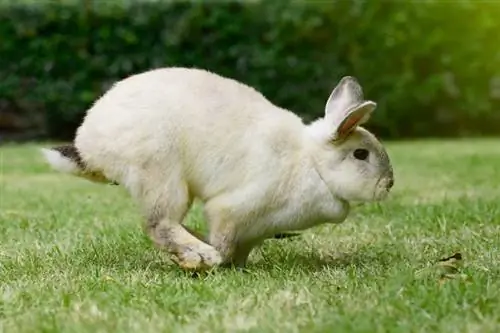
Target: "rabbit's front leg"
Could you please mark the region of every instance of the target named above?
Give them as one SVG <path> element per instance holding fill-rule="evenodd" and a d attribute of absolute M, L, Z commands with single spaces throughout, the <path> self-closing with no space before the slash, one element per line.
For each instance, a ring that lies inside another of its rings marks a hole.
<path fill-rule="evenodd" d="M 208 237 L 188 227 L 184 226 L 184 227 L 189 233 L 205 243 L 209 243 L 215 247 L 219 252 L 219 254 L 223 253 L 226 260 L 220 265 L 223 267 L 233 266 L 239 268 L 243 268 L 246 266 L 247 260 L 252 249 L 260 243 L 258 242 L 239 242 L 236 246 L 232 242 L 228 242 L 228 238 L 220 235 L 225 235 L 224 230 L 212 231 L 212 236 L 211 240 L 213 243 L 209 241 Z"/>
<path fill-rule="evenodd" d="M 237 251 L 238 240 L 237 238 L 239 230 L 241 233 L 241 226 L 238 224 L 244 221 L 237 221 L 237 213 L 238 206 L 234 204 L 235 197 L 230 195 L 225 195 L 211 200 L 205 203 L 204 212 L 205 218 L 209 227 L 208 242 L 211 245 L 219 252 L 223 266 L 231 265 L 233 261 L 233 258 Z"/>
<path fill-rule="evenodd" d="M 234 237 L 236 233 L 233 231 L 227 232 L 230 230 L 231 226 L 219 224 L 217 228 L 212 228 L 209 236 L 210 240 L 210 244 L 216 248 L 222 258 L 222 266 L 228 267 L 229 266 L 233 266 L 239 268 L 243 268 L 246 266 L 247 260 L 253 248 L 261 242 L 255 241 L 239 241 Z"/>
<path fill-rule="evenodd" d="M 208 237 L 208 243 L 214 247 L 218 252 L 221 257 L 222 265 L 226 266 L 232 264 L 234 255 L 237 251 L 237 243 L 235 226 L 232 221 L 226 220 L 222 218 L 213 218 L 213 216 L 210 220 L 210 229 Z"/>
<path fill-rule="evenodd" d="M 208 235 L 204 235 L 197 231 L 184 225 L 184 227 L 189 233 L 203 242 L 212 244 L 219 252 L 225 253 L 226 261 L 221 265 L 225 267 L 234 266 L 238 268 L 243 268 L 246 266 L 247 260 L 253 248 L 262 243 L 262 241 L 240 241 L 234 244 L 234 241 L 228 241 L 232 238 L 227 237 L 227 226 L 219 225 L 219 229 L 211 227 L 211 243 Z"/>
<path fill-rule="evenodd" d="M 232 261 L 231 263 L 236 267 L 240 268 L 244 268 L 246 265 L 249 256 L 252 250 L 257 246 L 263 242 L 261 241 L 248 241 L 244 242 L 239 242 L 233 254 Z"/>
<path fill-rule="evenodd" d="M 265 202 L 258 187 L 253 184 L 248 187 L 230 193 L 226 193 L 210 200 L 206 202 L 204 208 L 205 218 L 209 226 L 208 243 L 214 247 L 220 253 L 223 266 L 233 265 L 239 267 L 244 267 L 248 257 L 252 249 L 261 242 L 262 232 L 259 228 L 254 226 L 252 231 L 247 230 L 249 225 L 255 223 L 256 212 L 259 208 L 259 202 Z"/>

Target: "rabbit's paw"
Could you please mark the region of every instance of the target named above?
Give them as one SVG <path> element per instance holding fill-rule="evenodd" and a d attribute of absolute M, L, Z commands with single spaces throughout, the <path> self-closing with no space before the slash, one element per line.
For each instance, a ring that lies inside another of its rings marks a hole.
<path fill-rule="evenodd" d="M 209 245 L 205 244 L 192 244 L 180 247 L 174 255 L 172 259 L 179 267 L 185 270 L 196 271 L 201 271 L 210 269 L 221 264 L 222 263 L 222 259 L 218 251 L 213 247 Z"/>

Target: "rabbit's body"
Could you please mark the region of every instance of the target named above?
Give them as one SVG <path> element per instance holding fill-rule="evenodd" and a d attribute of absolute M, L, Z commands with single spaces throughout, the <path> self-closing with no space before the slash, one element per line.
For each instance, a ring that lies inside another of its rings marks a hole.
<path fill-rule="evenodd" d="M 90 108 L 75 137 L 74 144 L 79 163 L 72 163 L 76 159 L 55 149 L 45 151 L 47 158 L 56 168 L 94 179 L 96 174 L 125 186 L 143 208 L 147 218 L 147 230 L 154 241 L 174 254 L 174 259 L 184 268 L 210 267 L 223 263 L 232 263 L 243 267 L 251 249 L 262 240 L 282 231 L 305 229 L 326 222 L 340 223 L 346 218 L 349 208 L 348 199 L 364 198 L 368 195 L 360 196 L 348 189 L 344 198 L 339 189 L 357 181 L 348 173 L 345 179 L 337 179 L 340 171 L 331 173 L 345 157 L 321 142 L 330 134 L 330 127 L 322 120 L 307 126 L 295 114 L 274 105 L 253 88 L 204 70 L 180 68 L 167 68 L 155 70 L 132 76 L 118 83 Z M 204 202 L 204 209 L 210 232 L 206 243 L 180 224 L 195 197 Z M 365 130 L 358 128 L 351 133 L 345 147 L 376 139 Z M 385 189 L 378 180 L 369 180 L 372 187 Z M 333 155 L 324 160 L 319 157 L 329 152 Z M 388 160 L 383 148 L 376 146 L 382 152 L 381 157 Z M 392 169 L 382 174 L 392 179 Z M 378 197 L 375 192 L 380 191 L 375 189 L 371 199 Z"/>

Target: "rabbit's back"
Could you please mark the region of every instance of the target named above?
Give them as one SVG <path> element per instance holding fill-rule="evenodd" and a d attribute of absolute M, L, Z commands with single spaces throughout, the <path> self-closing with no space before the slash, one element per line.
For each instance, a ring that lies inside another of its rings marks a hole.
<path fill-rule="evenodd" d="M 256 90 L 246 85 L 201 69 L 169 68 L 154 70 L 133 76 L 118 83 L 112 88 L 88 111 L 84 122 L 78 131 L 75 143 L 83 158 L 91 168 L 101 170 L 110 178 L 125 183 L 142 172 L 162 178 L 175 169 L 184 175 L 195 193 L 202 197 L 223 190 L 237 182 L 241 183 L 272 166 L 278 169 L 281 163 L 280 159 L 286 154 L 288 149 L 294 149 L 301 143 L 296 133 L 302 129 L 302 121 L 292 113 L 275 106 Z"/>

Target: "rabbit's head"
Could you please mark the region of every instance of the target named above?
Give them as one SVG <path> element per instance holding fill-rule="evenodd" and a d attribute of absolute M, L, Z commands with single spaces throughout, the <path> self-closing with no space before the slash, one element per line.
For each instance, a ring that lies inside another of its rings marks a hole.
<path fill-rule="evenodd" d="M 385 199 L 389 193 L 394 183 L 394 177 L 391 162 L 385 149 L 379 140 L 372 133 L 359 126 L 367 121 L 376 107 L 376 102 L 363 100 L 362 88 L 354 77 L 343 77 L 331 94 L 326 104 L 324 118 L 318 120 L 308 126 L 308 132 L 314 138 L 315 146 L 313 157 L 318 173 L 333 194 L 347 201 L 376 201 Z"/>

